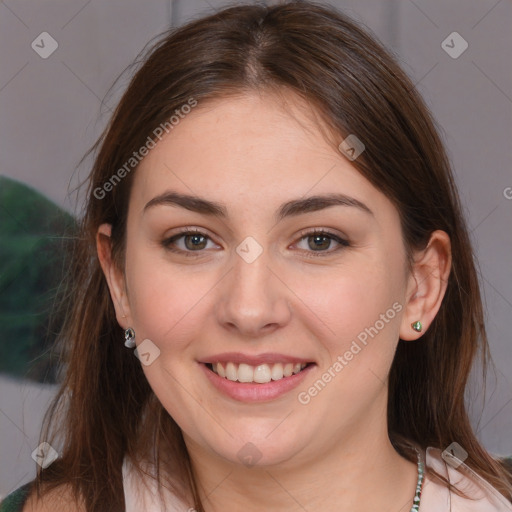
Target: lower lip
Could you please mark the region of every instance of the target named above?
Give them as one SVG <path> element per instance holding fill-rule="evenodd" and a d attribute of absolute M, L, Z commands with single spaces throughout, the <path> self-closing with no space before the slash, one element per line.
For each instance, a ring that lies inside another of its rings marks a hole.
<path fill-rule="evenodd" d="M 221 377 L 210 369 L 203 363 L 198 363 L 212 384 L 220 391 L 231 398 L 246 403 L 270 401 L 279 397 L 297 387 L 305 378 L 308 373 L 315 365 L 311 364 L 298 373 L 288 377 L 262 384 L 254 383 L 242 383 Z"/>

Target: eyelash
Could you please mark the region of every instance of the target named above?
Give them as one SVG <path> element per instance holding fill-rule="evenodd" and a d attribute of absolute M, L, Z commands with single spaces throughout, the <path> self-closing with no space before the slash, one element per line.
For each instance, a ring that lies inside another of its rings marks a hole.
<path fill-rule="evenodd" d="M 350 243 L 348 241 L 329 231 L 324 229 L 316 229 L 308 231 L 304 231 L 300 233 L 299 241 L 317 235 L 323 235 L 339 243 L 341 245 L 337 249 L 329 251 L 304 251 L 308 257 L 316 258 L 330 255 L 346 247 L 350 247 Z M 204 237 L 209 240 L 212 240 L 207 234 L 198 230 L 190 229 L 181 232 L 169 238 L 162 241 L 162 246 L 168 251 L 184 255 L 187 257 L 198 257 L 205 250 L 191 251 L 186 251 L 172 247 L 173 243 L 183 237 L 189 235 L 199 235 Z"/>

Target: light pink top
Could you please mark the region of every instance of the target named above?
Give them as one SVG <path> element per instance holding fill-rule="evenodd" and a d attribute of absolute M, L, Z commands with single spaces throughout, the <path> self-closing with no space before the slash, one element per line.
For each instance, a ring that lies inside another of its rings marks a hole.
<path fill-rule="evenodd" d="M 512 503 L 506 500 L 507 499 L 485 480 L 463 463 L 456 469 L 445 462 L 441 456 L 442 451 L 434 448 L 428 448 L 426 452 L 426 465 L 434 469 L 467 495 L 474 499 L 462 498 L 455 493 L 449 491 L 447 487 L 426 477 L 423 484 L 423 489 L 420 502 L 419 512 L 512 512 Z"/>
<path fill-rule="evenodd" d="M 448 464 L 442 459 L 440 450 L 433 448 L 427 448 L 425 460 L 426 466 L 434 469 L 440 474 L 448 478 L 451 483 L 474 499 L 462 498 L 440 483 L 435 482 L 426 476 L 424 481 L 420 504 L 419 512 L 512 512 L 512 503 L 508 502 L 497 490 L 463 463 L 456 469 Z M 177 512 L 194 512 L 193 504 L 187 504 L 183 502 L 170 492 L 165 491 L 165 504 L 161 502 L 156 491 L 156 484 L 153 479 L 146 478 L 147 488 L 142 482 L 126 458 L 123 464 L 123 480 L 126 508 L 126 512 L 164 512 L 168 511 Z"/>

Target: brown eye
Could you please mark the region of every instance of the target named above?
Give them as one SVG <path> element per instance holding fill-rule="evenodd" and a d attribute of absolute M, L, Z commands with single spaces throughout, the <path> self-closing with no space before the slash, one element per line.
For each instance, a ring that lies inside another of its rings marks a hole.
<path fill-rule="evenodd" d="M 344 247 L 348 247 L 350 245 L 348 241 L 330 232 L 322 230 L 314 230 L 314 231 L 303 233 L 300 241 L 307 240 L 307 249 L 304 249 L 306 253 L 310 253 L 313 256 L 318 256 L 329 255 L 339 250 Z M 328 250 L 333 246 L 333 242 L 339 246 L 333 250 Z"/>
<path fill-rule="evenodd" d="M 185 245 L 188 249 L 192 250 L 201 249 L 205 248 L 206 242 L 206 237 L 202 235 L 196 234 L 192 234 L 190 235 L 184 235 Z"/>
<path fill-rule="evenodd" d="M 206 249 L 209 241 L 211 241 L 209 237 L 204 232 L 188 230 L 182 232 L 162 241 L 162 246 L 169 251 L 183 254 L 186 256 L 194 256 L 194 252 L 199 253 Z"/>
<path fill-rule="evenodd" d="M 333 239 L 329 236 L 323 235 L 319 235 L 315 234 L 315 235 L 307 237 L 308 239 L 308 245 L 312 250 L 321 249 L 328 249 L 330 246 Z"/>

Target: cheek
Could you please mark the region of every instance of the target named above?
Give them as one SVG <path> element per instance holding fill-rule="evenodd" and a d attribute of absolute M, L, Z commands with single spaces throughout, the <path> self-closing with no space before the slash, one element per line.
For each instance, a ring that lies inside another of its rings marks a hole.
<path fill-rule="evenodd" d="M 191 316 L 201 297 L 207 293 L 211 286 L 208 272 L 190 272 L 190 270 L 181 270 L 176 266 L 166 262 L 160 251 L 140 249 L 136 251 L 127 251 L 126 266 L 127 281 L 131 314 L 134 320 L 137 335 L 149 338 L 166 350 L 180 348 L 180 342 L 175 336 L 184 326 L 189 324 Z M 169 338 L 173 338 L 173 344 L 165 343 Z"/>
<path fill-rule="evenodd" d="M 204 327 L 201 322 L 206 313 L 202 299 L 213 287 L 209 272 L 198 272 L 182 271 L 177 267 L 165 262 L 161 255 L 156 258 L 155 251 L 139 251 L 130 254 L 127 250 L 126 271 L 131 313 L 138 342 L 149 338 L 159 349 L 158 357 L 148 365 L 142 367 L 149 384 L 164 407 L 178 423 L 180 427 L 192 432 L 196 429 L 193 419 L 204 416 L 204 411 L 201 396 L 189 376 L 194 370 L 196 363 L 193 354 L 195 340 L 199 339 Z M 191 401 L 190 396 L 199 397 Z"/>
<path fill-rule="evenodd" d="M 324 353 L 317 376 L 311 387 L 300 388 L 299 403 L 308 405 L 313 416 L 321 417 L 327 413 L 335 419 L 334 424 L 356 424 L 358 418 L 371 408 L 371 404 L 381 395 L 392 363 L 399 336 L 401 313 L 403 306 L 401 299 L 401 282 L 396 275 L 383 266 L 365 265 L 356 272 L 341 272 L 337 280 L 335 275 L 325 282 L 323 293 L 305 285 L 301 293 L 307 295 L 306 303 L 314 305 L 315 316 L 308 328 L 315 333 L 324 332 L 324 336 L 318 336 L 317 341 L 323 345 Z"/>
<path fill-rule="evenodd" d="M 354 256 L 353 260 L 342 267 L 333 268 L 331 272 L 307 276 L 303 274 L 294 287 L 294 291 L 304 304 L 302 318 L 310 320 L 309 329 L 317 334 L 327 349 L 332 359 L 348 350 L 352 341 L 358 339 L 364 344 L 365 340 L 380 337 L 394 340 L 398 332 L 400 302 L 402 298 L 402 282 L 388 264 L 377 263 L 378 259 L 365 259 Z"/>

